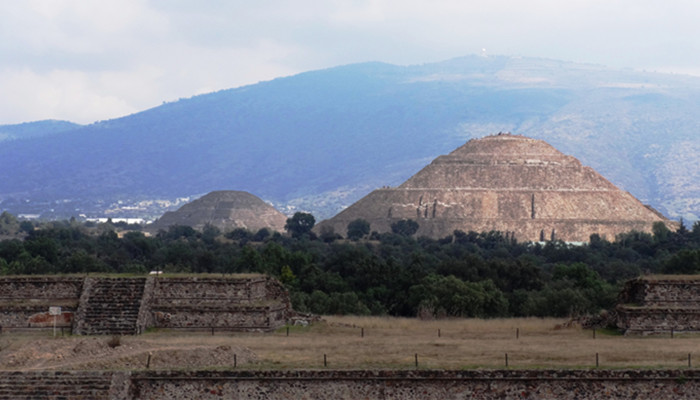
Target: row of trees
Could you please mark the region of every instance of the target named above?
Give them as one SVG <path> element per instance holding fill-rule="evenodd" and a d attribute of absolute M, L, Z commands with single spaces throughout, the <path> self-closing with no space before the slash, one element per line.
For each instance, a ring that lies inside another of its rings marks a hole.
<path fill-rule="evenodd" d="M 700 224 L 674 233 L 656 226 L 653 234 L 632 232 L 619 236 L 615 242 L 609 242 L 594 235 L 586 246 L 574 246 L 558 241 L 545 243 L 520 243 L 497 232 L 456 232 L 441 239 L 415 238 L 416 222 L 408 220 L 395 224 L 391 233 L 377 234 L 366 221 L 358 220 L 348 224 L 348 239 L 338 239 L 337 235 L 313 235 L 314 217 L 309 214 L 299 213 L 287 221 L 288 236 L 265 229 L 254 232 L 239 228 L 225 233 L 210 225 L 200 232 L 185 226 L 174 226 L 151 237 L 137 231 L 118 232 L 110 225 L 87 226 L 73 221 L 46 223 L 39 229 L 24 225 L 25 238 L 0 241 L 0 274 L 39 274 L 104 272 L 141 273 L 156 269 L 167 272 L 222 273 L 258 272 L 276 276 L 289 288 L 294 307 L 301 311 L 337 314 L 387 314 L 399 316 L 425 315 L 477 317 L 517 316 L 564 316 L 583 313 L 594 313 L 613 306 L 622 282 L 646 272 L 659 273 L 700 273 Z"/>

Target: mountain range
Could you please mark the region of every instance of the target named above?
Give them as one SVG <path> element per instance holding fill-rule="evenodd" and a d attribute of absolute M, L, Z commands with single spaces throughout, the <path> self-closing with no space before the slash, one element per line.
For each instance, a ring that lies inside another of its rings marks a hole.
<path fill-rule="evenodd" d="M 375 188 L 400 184 L 440 154 L 446 154 L 471 139 L 504 131 L 544 140 L 591 167 L 616 185 L 673 219 L 698 220 L 700 216 L 700 114 L 700 77 L 627 70 L 553 60 L 502 56 L 468 56 L 437 63 L 403 66 L 380 63 L 355 64 L 310 72 L 179 100 L 121 118 L 80 125 L 62 121 L 43 121 L 14 125 L 0 125 L 0 208 L 16 214 L 33 213 L 48 217 L 89 216 L 155 217 L 178 205 L 178 200 L 194 198 L 215 190 L 240 190 L 254 193 L 287 214 L 300 210 L 311 212 L 319 219 L 331 217 Z"/>

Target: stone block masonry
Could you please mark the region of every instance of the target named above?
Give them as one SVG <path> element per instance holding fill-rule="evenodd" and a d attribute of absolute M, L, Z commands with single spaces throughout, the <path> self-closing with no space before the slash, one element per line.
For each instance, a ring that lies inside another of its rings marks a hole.
<path fill-rule="evenodd" d="M 144 296 L 144 289 L 146 282 L 146 278 L 86 278 L 85 290 L 82 295 L 76 318 L 73 332 L 80 335 L 93 334 L 107 334 L 114 335 L 135 334 L 139 332 L 137 322 L 142 304 L 141 300 Z"/>
<path fill-rule="evenodd" d="M 246 279 L 194 278 L 181 278 L 159 279 L 155 280 L 153 299 L 150 307 L 153 317 L 152 326 L 160 328 L 187 328 L 210 327 L 229 330 L 257 330 L 264 331 L 273 330 L 284 325 L 292 314 L 291 304 L 286 290 L 279 282 L 271 278 L 262 276 Z"/>
<path fill-rule="evenodd" d="M 156 399 L 273 399 L 402 399 L 406 400 L 495 399 L 518 399 L 522 398 L 541 399 L 696 399 L 700 394 L 700 375 L 698 371 L 600 370 L 490 370 L 456 371 L 433 370 L 311 371 L 301 371 L 179 372 L 150 372 L 136 373 L 131 376 L 130 398 Z"/>
<path fill-rule="evenodd" d="M 620 294 L 619 303 L 615 310 L 618 326 L 627 334 L 669 334 L 687 332 L 700 332 L 700 280 L 694 277 L 674 276 L 647 276 L 628 281 Z"/>
<path fill-rule="evenodd" d="M 154 277 L 142 278 L 70 277 L 21 277 L 0 279 L 0 328 L 9 329 L 53 326 L 53 319 L 48 313 L 50 306 L 62 306 L 64 314 L 59 317 L 58 326 L 71 327 L 74 334 L 107 334 L 111 335 L 138 334 L 151 327 L 163 328 L 216 329 L 251 331 L 267 331 L 279 328 L 294 316 L 287 291 L 279 281 L 264 276 L 244 277 L 181 277 L 172 278 Z"/>
<path fill-rule="evenodd" d="M 115 374 L 109 372 L 77 371 L 60 371 L 14 372 L 0 372 L 0 399 L 34 399 L 39 400 L 48 399 L 55 400 L 59 399 L 70 400 L 109 400 L 117 398 L 122 399 L 128 398 L 124 391 L 128 386 L 128 381 L 122 380 L 115 380 Z"/>
<path fill-rule="evenodd" d="M 15 278 L 3 277 L 0 281 L 0 329 L 15 328 L 32 328 L 53 326 L 53 316 L 49 315 L 49 306 L 61 306 L 62 315 L 57 316 L 57 327 L 70 327 L 72 323 L 74 314 L 77 309 L 85 278 L 67 277 L 19 277 Z"/>
<path fill-rule="evenodd" d="M 294 371 L 171 371 L 107 372 L 74 371 L 68 372 L 0 372 L 0 398 L 65 399 L 106 399 L 117 400 L 140 399 L 160 400 L 199 399 L 267 399 L 362 399 L 379 400 L 390 399 L 419 400 L 483 399 L 638 399 L 671 400 L 696 399 L 700 394 L 700 370 L 483 370 L 461 371 L 429 370 L 298 370 Z"/>

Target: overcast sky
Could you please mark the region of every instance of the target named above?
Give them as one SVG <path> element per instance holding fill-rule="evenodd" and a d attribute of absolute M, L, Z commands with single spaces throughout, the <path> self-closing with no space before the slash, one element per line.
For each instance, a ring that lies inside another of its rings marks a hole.
<path fill-rule="evenodd" d="M 700 75 L 700 2 L 693 0 L 563 0 L 372 0 L 362 1 L 192 0 L 0 0 L 0 125 L 45 119 L 60 119 L 86 123 L 123 116 L 184 97 L 249 84 L 306 71 L 357 62 L 378 61 L 404 65 L 428 63 L 481 52 L 486 49 L 487 54 L 529 56 L 599 64 L 613 67 Z"/>

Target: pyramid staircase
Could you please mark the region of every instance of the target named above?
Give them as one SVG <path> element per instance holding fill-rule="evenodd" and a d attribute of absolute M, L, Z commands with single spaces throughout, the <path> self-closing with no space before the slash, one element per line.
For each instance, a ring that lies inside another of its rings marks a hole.
<path fill-rule="evenodd" d="M 137 324 L 146 282 L 146 278 L 88 278 L 81 297 L 74 329 L 74 334 L 89 335 L 131 335 L 140 333 Z"/>
<path fill-rule="evenodd" d="M 110 399 L 110 390 L 113 374 L 104 372 L 70 371 L 42 371 L 40 372 L 0 372 L 0 399 L 13 399 L 52 400 L 56 399 L 69 400 L 89 400 Z"/>

